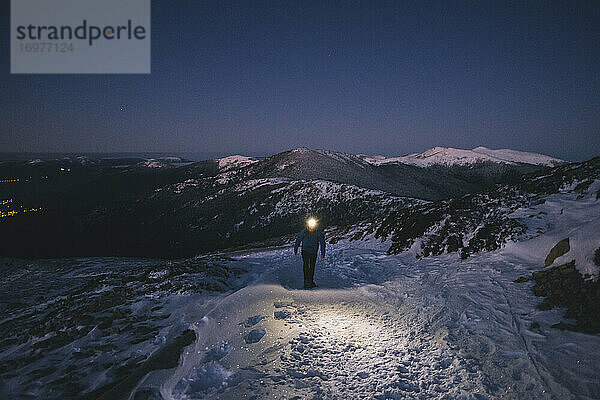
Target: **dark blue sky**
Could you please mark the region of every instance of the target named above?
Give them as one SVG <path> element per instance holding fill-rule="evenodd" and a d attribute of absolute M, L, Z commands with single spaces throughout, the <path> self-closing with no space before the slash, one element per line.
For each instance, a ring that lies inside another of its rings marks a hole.
<path fill-rule="evenodd" d="M 399 155 L 439 145 L 466 148 L 482 145 L 540 152 L 576 161 L 600 154 L 600 2 L 518 2 L 510 5 L 499 2 L 434 2 L 368 1 L 362 2 L 244 1 L 239 3 L 212 1 L 152 1 L 152 73 L 148 75 L 9 75 L 9 1 L 3 0 L 0 21 L 2 26 L 0 76 L 0 150 L 40 152 L 176 151 L 268 154 L 300 146 L 366 153 Z"/>

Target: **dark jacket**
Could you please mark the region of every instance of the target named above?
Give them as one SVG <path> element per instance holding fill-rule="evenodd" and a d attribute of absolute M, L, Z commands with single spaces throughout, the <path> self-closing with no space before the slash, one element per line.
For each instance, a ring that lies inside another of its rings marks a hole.
<path fill-rule="evenodd" d="M 316 255 L 320 246 L 321 249 L 321 255 L 324 256 L 326 243 L 325 242 L 325 236 L 323 232 L 317 229 L 311 234 L 307 229 L 303 229 L 297 237 L 295 242 L 294 251 L 296 253 L 299 246 L 302 245 L 302 251 Z"/>

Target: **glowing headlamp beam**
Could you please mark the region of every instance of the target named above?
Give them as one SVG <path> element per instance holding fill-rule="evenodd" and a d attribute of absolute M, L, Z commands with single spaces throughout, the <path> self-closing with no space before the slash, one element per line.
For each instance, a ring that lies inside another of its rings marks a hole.
<path fill-rule="evenodd" d="M 312 229 L 316 227 L 317 223 L 317 220 L 313 218 L 309 218 L 307 221 L 307 226 Z"/>

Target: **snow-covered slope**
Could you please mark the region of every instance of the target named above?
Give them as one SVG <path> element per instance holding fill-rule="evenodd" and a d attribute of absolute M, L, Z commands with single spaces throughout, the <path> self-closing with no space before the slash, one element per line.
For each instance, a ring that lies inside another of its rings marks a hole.
<path fill-rule="evenodd" d="M 175 231 L 169 237 L 170 242 L 162 251 L 183 246 L 182 251 L 205 252 L 269 240 L 279 242 L 287 235 L 293 235 L 302 225 L 305 217 L 311 214 L 317 216 L 325 226 L 349 226 L 366 221 L 372 222 L 380 220 L 397 207 L 407 207 L 413 204 L 420 204 L 424 201 L 394 196 L 385 192 L 323 180 L 294 180 L 282 177 L 234 180 L 223 183 L 221 174 L 213 179 L 213 184 L 209 186 L 206 181 L 192 180 L 159 189 L 144 203 L 153 208 L 153 215 L 162 214 L 156 222 L 148 225 L 150 232 Z M 138 205 L 137 210 L 131 210 L 147 216 L 149 211 L 140 210 Z M 173 204 L 180 205 L 174 209 Z"/>
<path fill-rule="evenodd" d="M 600 394 L 600 337 L 550 328 L 561 318 L 559 310 L 534 310 L 539 300 L 526 286 L 512 281 L 539 268 L 537 264 L 510 249 L 477 255 L 465 261 L 449 254 L 416 261 L 411 254 L 389 255 L 376 241 L 352 242 L 345 240 L 328 246 L 326 258 L 317 262 L 315 277 L 318 288 L 303 291 L 301 259 L 290 246 L 225 254 L 220 257 L 174 261 L 102 258 L 26 261 L 0 260 L 0 279 L 6 291 L 1 299 L 12 315 L 0 322 L 7 336 L 0 346 L 0 397 L 59 399 L 149 399 L 180 400 L 203 399 L 470 399 L 597 399 Z"/>
<path fill-rule="evenodd" d="M 548 196 L 543 203 L 520 208 L 509 216 L 522 220 L 527 227 L 528 234 L 525 241 L 512 242 L 507 245 L 512 251 L 520 254 L 523 258 L 528 257 L 532 260 L 543 260 L 555 245 L 563 239 L 568 238 L 570 243 L 570 249 L 563 255 L 555 259 L 548 267 L 559 266 L 575 260 L 575 268 L 583 275 L 589 275 L 598 279 L 599 273 L 599 268 L 593 261 L 594 253 L 600 246 L 600 200 L 597 196 L 600 192 L 600 175 L 584 190 L 574 190 L 581 181 L 577 181 L 570 185 L 566 185 L 557 193 Z"/>
<path fill-rule="evenodd" d="M 560 165 L 548 171 L 522 177 L 521 181 L 507 185 L 500 185 L 493 190 L 471 194 L 458 198 L 423 204 L 409 209 L 400 209 L 390 214 L 377 230 L 377 236 L 391 240 L 390 252 L 397 253 L 410 250 L 419 257 L 441 254 L 445 252 L 460 252 L 463 257 L 482 251 L 493 251 L 512 241 L 537 238 L 537 244 L 527 251 L 538 259 L 542 259 L 559 240 L 571 236 L 573 248 L 568 257 L 577 258 L 577 268 L 583 273 L 597 275 L 598 271 L 591 264 L 593 245 L 600 246 L 600 237 L 592 232 L 600 223 L 600 157 L 586 162 Z"/>
<path fill-rule="evenodd" d="M 564 162 L 565 161 L 541 154 L 518 151 L 507 149 L 491 149 L 484 147 L 477 147 L 471 150 L 441 147 L 435 147 L 422 153 L 416 153 L 398 157 L 371 156 L 359 155 L 360 158 L 374 165 L 379 165 L 393 163 L 399 163 L 424 167 L 428 167 L 434 165 L 451 166 L 460 165 L 467 165 L 485 162 L 509 164 L 525 164 L 545 166 L 553 166 Z"/>
<path fill-rule="evenodd" d="M 541 154 L 507 149 L 491 149 L 484 147 L 477 147 L 472 150 L 475 153 L 489 156 L 493 160 L 500 160 L 506 162 L 531 164 L 536 165 L 554 166 L 566 162 L 563 160 Z"/>
<path fill-rule="evenodd" d="M 355 399 L 520 399 L 595 398 L 600 390 L 597 367 L 599 338 L 595 336 L 582 340 L 576 333 L 553 330 L 548 327 L 559 318 L 558 313 L 532 311 L 538 299 L 524 287 L 511 282 L 518 276 L 536 268 L 511 254 L 498 252 L 484 255 L 465 261 L 446 256 L 419 261 L 405 255 L 387 256 L 380 249 L 343 242 L 331 247 L 330 255 L 317 263 L 316 281 L 321 285 L 313 291 L 297 290 L 301 285 L 301 264 L 288 248 L 241 254 L 238 259 L 266 267 L 258 282 L 226 297 L 201 319 L 188 319 L 197 336 L 197 342 L 186 351 L 178 368 L 168 375 L 152 374 L 139 387 L 158 390 L 165 399 L 203 398 L 218 399 L 242 398 Z"/>

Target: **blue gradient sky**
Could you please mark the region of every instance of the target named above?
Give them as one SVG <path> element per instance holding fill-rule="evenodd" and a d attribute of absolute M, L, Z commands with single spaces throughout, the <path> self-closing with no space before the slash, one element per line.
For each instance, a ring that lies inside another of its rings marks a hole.
<path fill-rule="evenodd" d="M 56 152 L 160 151 L 268 154 L 300 146 L 364 153 L 399 155 L 438 146 L 470 148 L 480 145 L 535 151 L 576 161 L 600 154 L 600 2 L 520 2 L 509 5 L 498 2 L 403 2 L 399 1 L 331 2 L 280 2 L 152 1 L 152 75 L 9 75 L 9 1 L 3 0 L 0 16 L 0 150 L 5 151 Z"/>

